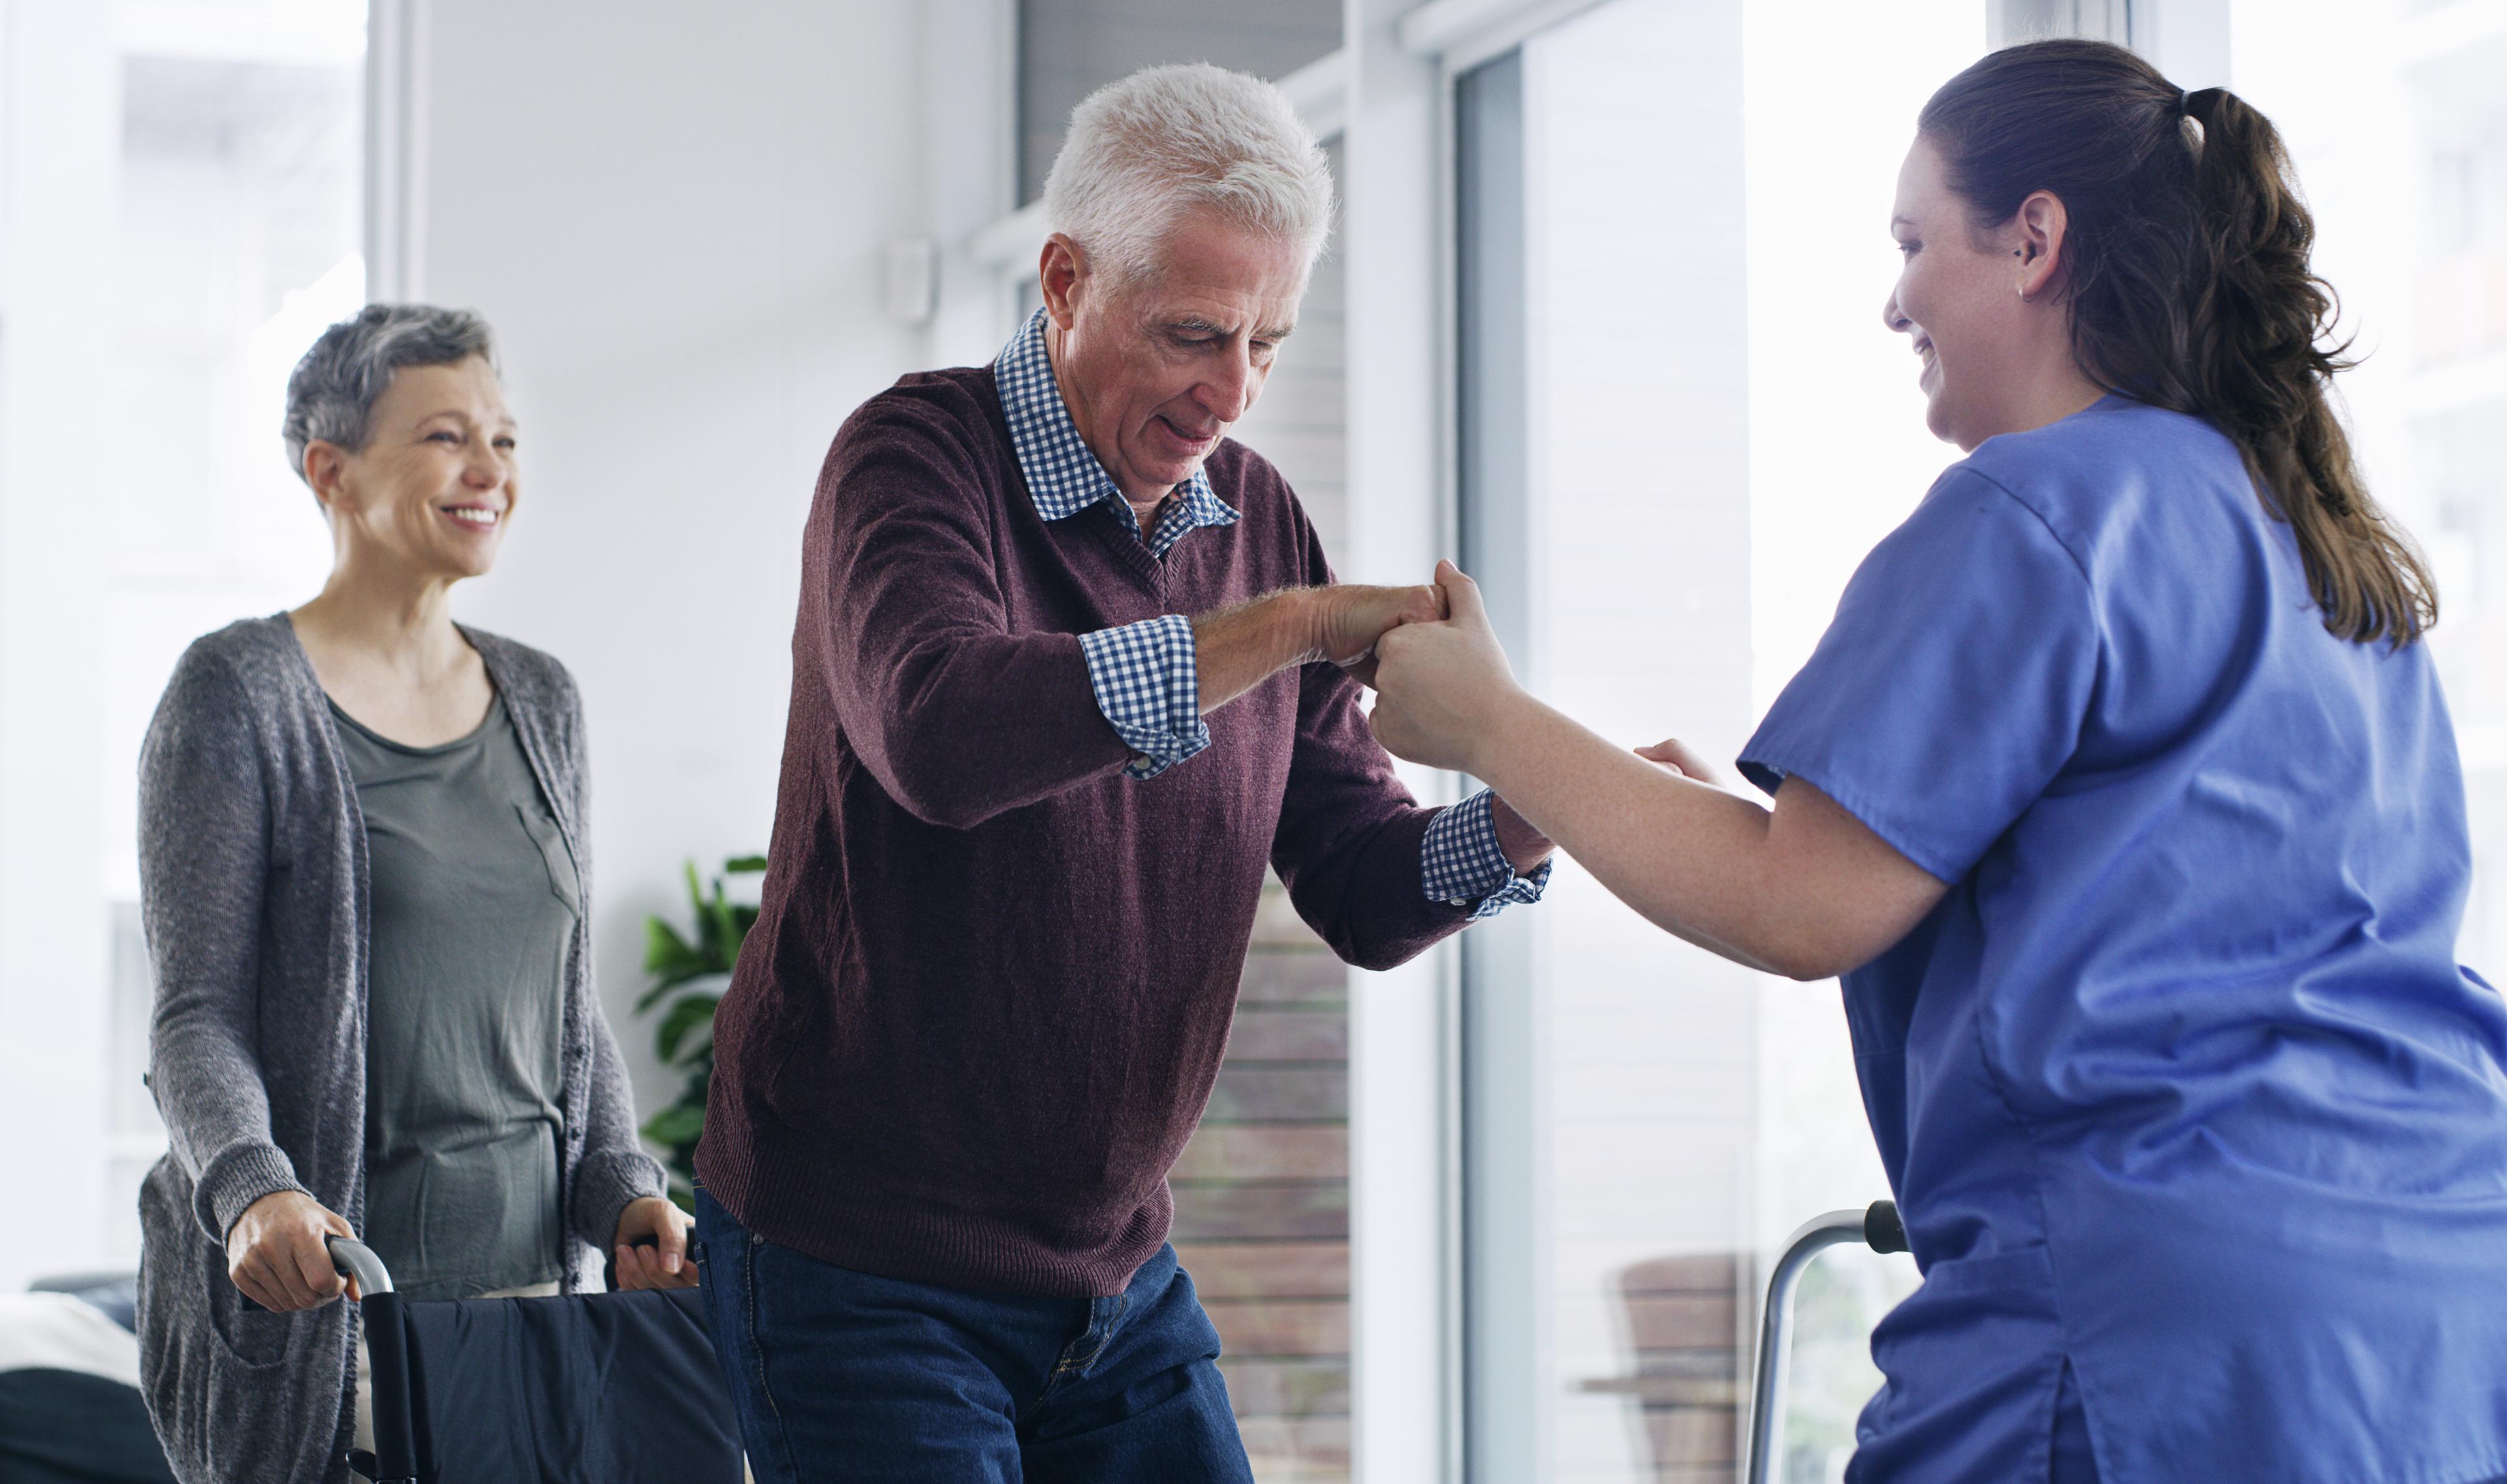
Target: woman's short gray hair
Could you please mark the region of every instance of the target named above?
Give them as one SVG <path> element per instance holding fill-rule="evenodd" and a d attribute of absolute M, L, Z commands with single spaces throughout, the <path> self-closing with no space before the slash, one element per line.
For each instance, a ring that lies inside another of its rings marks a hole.
<path fill-rule="evenodd" d="M 1295 243 L 1309 270 L 1328 238 L 1334 192 L 1326 156 L 1283 90 L 1255 77 L 1198 63 L 1150 67 L 1100 89 L 1078 104 L 1044 187 L 1048 223 L 1074 241 L 1120 285 L 1137 281 L 1154 271 L 1162 239 L 1179 218 L 1195 210 L 1212 210 L 1246 227 Z"/>
<path fill-rule="evenodd" d="M 306 448 L 318 440 L 354 453 L 367 444 L 372 408 L 402 367 L 455 364 L 476 355 L 493 360 L 492 337 L 485 320 L 472 311 L 418 305 L 373 305 L 327 328 L 299 362 L 288 380 L 282 435 L 296 474 L 304 478 Z"/>

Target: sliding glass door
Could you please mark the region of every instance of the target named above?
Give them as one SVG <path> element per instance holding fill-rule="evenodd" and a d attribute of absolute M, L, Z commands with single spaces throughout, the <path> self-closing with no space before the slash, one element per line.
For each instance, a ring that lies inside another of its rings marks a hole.
<path fill-rule="evenodd" d="M 1454 76 L 1457 525 L 1464 563 L 1479 578 L 1518 673 L 1544 698 L 1629 746 L 1675 736 L 1727 760 L 1816 639 L 1853 564 L 1956 453 L 1925 433 L 1908 356 L 1878 315 L 1898 265 L 1886 229 L 1894 178 L 1923 96 L 1983 49 L 1983 0 L 1927 0 L 1870 17 L 1851 5 L 1610 0 Z M 1564 861 L 1544 906 L 1474 929 L 1466 942 L 1462 1004 L 1464 1425 L 1472 1479 L 1719 1482 L 1732 1477 L 1763 1255 L 1805 1216 L 1888 1194 L 1862 1115 L 1835 987 L 1772 981 L 1671 939 Z M 1853 1416 L 1879 1381 L 1865 1353 L 1869 1328 L 1913 1282 L 1908 1263 L 1826 1257 L 1803 1289 L 1785 1477 L 1829 1480 L 1851 1450 Z"/>
<path fill-rule="evenodd" d="M 1552 28 L 1456 80 L 1459 522 L 1464 561 L 1482 579 L 1519 671 L 1547 700 L 1631 745 L 1674 734 L 1728 755 L 1751 720 L 1740 5 L 1617 0 Z M 1543 907 L 1476 930 L 1466 946 L 1464 997 L 1466 1427 L 1473 1479 L 1646 1480 L 1729 1475 L 1755 1133 L 1755 976 L 1672 940 L 1627 911 L 1572 862 L 1562 862 Z"/>

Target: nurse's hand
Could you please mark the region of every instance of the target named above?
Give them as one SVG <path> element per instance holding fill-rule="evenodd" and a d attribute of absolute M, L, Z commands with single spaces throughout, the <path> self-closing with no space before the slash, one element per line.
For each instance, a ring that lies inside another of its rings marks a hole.
<path fill-rule="evenodd" d="M 327 1236 L 355 1237 L 348 1222 L 301 1190 L 284 1190 L 266 1195 L 245 1208 L 228 1234 L 226 1245 L 231 1282 L 247 1296 L 271 1312 L 287 1313 L 316 1308 L 353 1290 L 353 1285 L 335 1270 L 326 1242 Z"/>
<path fill-rule="evenodd" d="M 1734 778 L 1678 739 L 1667 739 L 1653 744 L 1633 749 L 1637 755 L 1690 778 L 1728 792 L 1735 792 Z"/>
<path fill-rule="evenodd" d="M 1390 752 L 1415 763 L 1489 777 L 1475 761 L 1503 733 L 1497 723 L 1508 708 L 1529 699 L 1513 678 L 1475 584 L 1449 561 L 1439 561 L 1435 576 L 1450 617 L 1441 622 L 1408 624 L 1386 633 L 1376 643 L 1378 702 L 1371 717 L 1376 737 Z"/>
<path fill-rule="evenodd" d="M 687 1231 L 693 1226 L 693 1217 L 663 1197 L 647 1197 L 631 1202 L 621 1213 L 615 1240 L 615 1276 L 618 1286 L 626 1290 L 697 1286 L 699 1270 L 687 1258 Z"/>

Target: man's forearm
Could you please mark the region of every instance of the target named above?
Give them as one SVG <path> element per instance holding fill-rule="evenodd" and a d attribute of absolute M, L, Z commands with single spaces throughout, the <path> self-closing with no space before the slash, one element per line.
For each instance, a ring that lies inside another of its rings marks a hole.
<path fill-rule="evenodd" d="M 1192 623 L 1201 713 L 1207 716 L 1279 671 L 1322 658 L 1321 630 L 1312 590 L 1290 589 L 1270 594 L 1245 604 L 1195 619 Z"/>

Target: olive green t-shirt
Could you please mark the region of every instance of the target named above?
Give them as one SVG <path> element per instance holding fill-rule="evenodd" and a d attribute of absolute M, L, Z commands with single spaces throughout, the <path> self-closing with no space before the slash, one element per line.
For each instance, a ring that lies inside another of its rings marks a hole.
<path fill-rule="evenodd" d="M 563 977 L 581 904 L 577 872 L 499 697 L 472 735 L 436 747 L 413 747 L 380 737 L 333 706 L 366 828 L 371 865 L 366 1238 L 390 1268 L 398 1290 L 418 1298 L 458 1297 L 559 1279 L 563 1262 L 560 1195 Z"/>

